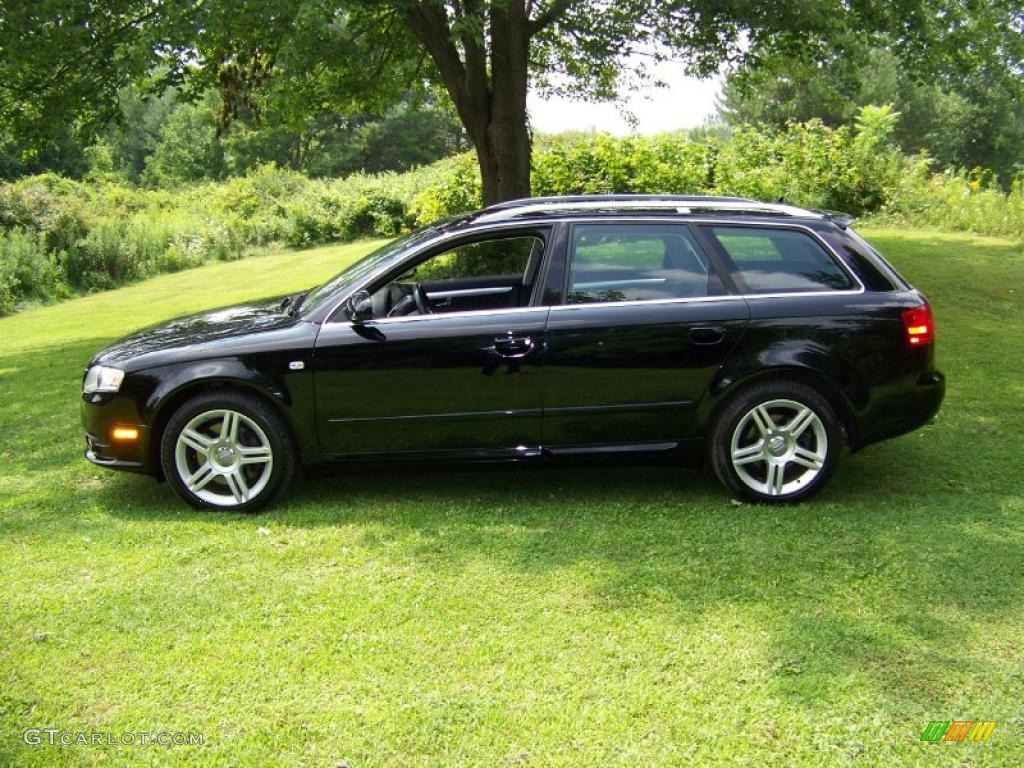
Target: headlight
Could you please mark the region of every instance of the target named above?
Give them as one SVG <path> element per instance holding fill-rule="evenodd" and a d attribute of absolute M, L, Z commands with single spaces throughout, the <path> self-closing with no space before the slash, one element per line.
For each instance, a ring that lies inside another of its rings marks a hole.
<path fill-rule="evenodd" d="M 124 377 L 124 371 L 115 368 L 98 365 L 94 365 L 87 372 L 83 385 L 83 393 L 87 394 L 103 392 L 111 393 L 119 390 Z"/>

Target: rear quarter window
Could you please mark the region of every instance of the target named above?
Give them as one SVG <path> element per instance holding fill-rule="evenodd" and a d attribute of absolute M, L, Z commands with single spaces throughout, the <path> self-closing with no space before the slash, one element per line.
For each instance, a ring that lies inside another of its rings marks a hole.
<path fill-rule="evenodd" d="M 743 293 L 758 294 L 847 290 L 855 287 L 849 275 L 817 241 L 805 232 L 790 229 L 735 226 L 710 226 L 704 228 L 706 233 L 718 243 Z"/>
<path fill-rule="evenodd" d="M 850 243 L 846 248 L 858 268 L 867 278 L 867 287 L 872 290 L 889 291 L 904 291 L 910 289 L 910 285 L 881 254 L 881 253 L 856 232 L 852 228 L 848 228 L 845 233 Z"/>

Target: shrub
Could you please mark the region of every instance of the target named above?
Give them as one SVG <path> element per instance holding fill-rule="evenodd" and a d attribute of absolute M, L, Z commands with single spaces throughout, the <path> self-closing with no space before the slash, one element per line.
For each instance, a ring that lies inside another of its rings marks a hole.
<path fill-rule="evenodd" d="M 287 209 L 289 224 L 285 240 L 290 246 L 303 247 L 334 241 L 367 237 L 396 236 L 409 224 L 407 204 L 403 200 L 380 191 L 378 185 L 368 184 L 363 180 L 358 180 L 348 186 L 360 185 L 363 189 L 358 192 L 338 184 L 315 182 L 303 196 L 291 202 Z"/>
<path fill-rule="evenodd" d="M 344 211 L 344 233 L 347 238 L 378 236 L 391 237 L 397 236 L 402 230 L 406 222 L 407 206 L 403 201 L 381 195 L 371 195 L 349 202 Z"/>
<path fill-rule="evenodd" d="M 459 213 L 479 208 L 481 196 L 481 182 L 476 163 L 472 155 L 469 153 L 435 163 L 436 173 L 413 198 L 410 208 L 417 224 L 421 225 Z"/>
<path fill-rule="evenodd" d="M 88 195 L 86 185 L 52 174 L 44 174 L 39 176 L 27 177 L 11 185 L 0 185 L 0 228 L 22 227 L 42 233 L 48 249 L 61 250 L 70 247 L 87 233 L 89 223 L 85 208 Z"/>
<path fill-rule="evenodd" d="M 972 232 L 997 236 L 1024 237 L 1024 183 L 1021 178 L 1014 179 L 1008 192 L 1003 192 L 990 172 L 978 168 L 970 171 L 952 170 L 932 174 L 930 160 L 920 156 L 903 174 L 890 200 L 881 209 L 878 219 L 890 222 Z"/>
<path fill-rule="evenodd" d="M 60 297 L 66 294 L 62 273 L 52 253 L 47 249 L 45 234 L 20 228 L 5 231 L 0 230 L 0 315 L 14 311 L 17 305 L 29 299 L 48 299 Z"/>

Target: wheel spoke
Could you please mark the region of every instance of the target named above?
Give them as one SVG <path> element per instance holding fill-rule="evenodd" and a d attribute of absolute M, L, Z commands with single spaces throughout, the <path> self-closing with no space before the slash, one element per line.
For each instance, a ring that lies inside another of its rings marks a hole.
<path fill-rule="evenodd" d="M 269 446 L 262 445 L 253 447 L 247 446 L 239 446 L 238 451 L 240 458 L 240 464 L 245 465 L 271 462 L 272 456 L 271 450 Z"/>
<path fill-rule="evenodd" d="M 753 444 L 734 450 L 731 455 L 733 464 L 737 466 L 764 460 L 764 440 L 759 440 Z"/>
<path fill-rule="evenodd" d="M 196 471 L 185 480 L 186 486 L 194 492 L 202 489 L 217 475 L 213 468 L 208 462 L 204 462 Z"/>
<path fill-rule="evenodd" d="M 785 428 L 794 439 L 798 438 L 814 420 L 816 416 L 812 410 L 805 406 L 792 419 Z"/>
<path fill-rule="evenodd" d="M 193 429 L 185 429 L 180 434 L 179 439 L 202 456 L 206 457 L 212 444 L 213 440 Z"/>
<path fill-rule="evenodd" d="M 774 422 L 767 410 L 762 404 L 751 410 L 750 415 L 753 422 L 762 436 L 766 437 L 774 427 Z"/>
<path fill-rule="evenodd" d="M 781 495 L 785 471 L 785 464 L 772 462 L 768 462 L 767 467 L 766 484 L 768 494 L 774 496 Z"/>
<path fill-rule="evenodd" d="M 240 469 L 236 468 L 235 470 L 225 476 L 228 485 L 237 503 L 241 504 L 248 500 L 249 492 L 249 487 Z"/>
<path fill-rule="evenodd" d="M 237 437 L 239 421 L 239 414 L 230 410 L 226 412 L 221 425 L 220 441 L 233 444 L 237 442 Z"/>
<path fill-rule="evenodd" d="M 824 457 L 819 454 L 801 446 L 797 445 L 793 451 L 792 462 L 816 471 L 822 469 L 824 462 Z"/>

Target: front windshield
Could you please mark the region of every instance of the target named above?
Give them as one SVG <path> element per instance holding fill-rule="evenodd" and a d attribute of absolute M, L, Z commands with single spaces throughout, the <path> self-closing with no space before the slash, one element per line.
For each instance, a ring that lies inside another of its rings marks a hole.
<path fill-rule="evenodd" d="M 397 253 L 437 234 L 441 226 L 451 224 L 450 220 L 429 225 L 383 245 L 349 266 L 330 280 L 309 292 L 302 302 L 301 313 L 306 314 L 312 312 L 322 306 L 343 287 L 356 281 L 371 273 Z"/>

